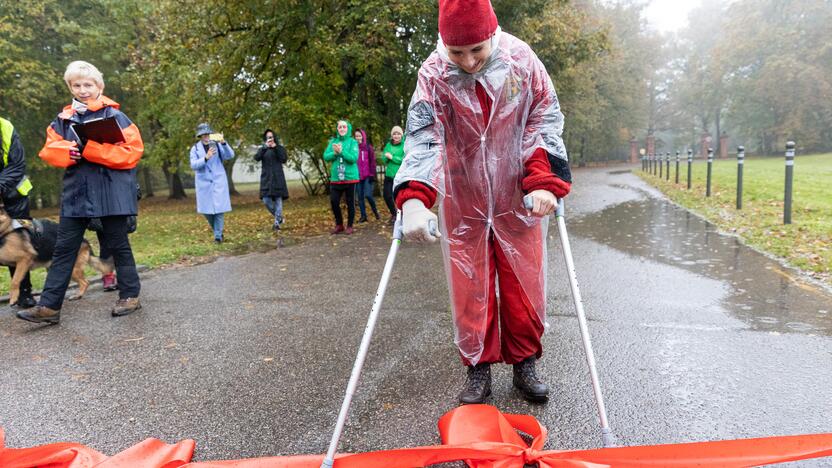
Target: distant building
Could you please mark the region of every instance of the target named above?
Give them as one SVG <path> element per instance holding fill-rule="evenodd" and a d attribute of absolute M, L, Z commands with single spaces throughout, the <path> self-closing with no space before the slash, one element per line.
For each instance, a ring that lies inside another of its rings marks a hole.
<path fill-rule="evenodd" d="M 261 171 L 261 163 L 254 161 L 253 157 L 257 151 L 260 145 L 251 145 L 246 148 L 244 157 L 238 157 L 235 161 L 232 176 L 234 183 L 259 183 Z M 284 173 L 287 180 L 297 180 L 301 179 L 301 174 L 288 165 L 284 165 Z"/>

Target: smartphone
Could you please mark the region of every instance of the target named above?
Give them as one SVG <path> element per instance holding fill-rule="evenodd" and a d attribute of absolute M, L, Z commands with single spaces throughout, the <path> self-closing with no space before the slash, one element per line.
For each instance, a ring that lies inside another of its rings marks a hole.
<path fill-rule="evenodd" d="M 218 141 L 216 142 L 224 141 L 224 139 L 223 134 L 219 133 L 214 133 L 209 135 L 209 139 L 213 141 Z"/>

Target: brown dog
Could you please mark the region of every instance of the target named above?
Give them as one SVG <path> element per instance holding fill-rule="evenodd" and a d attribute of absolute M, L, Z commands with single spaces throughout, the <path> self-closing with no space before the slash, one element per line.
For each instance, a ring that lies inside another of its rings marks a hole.
<path fill-rule="evenodd" d="M 15 267 L 15 273 L 11 282 L 9 304 L 15 304 L 19 298 L 20 290 L 20 285 L 26 273 L 34 268 L 50 266 L 57 238 L 58 224 L 45 219 L 27 220 L 13 220 L 0 204 L 0 265 Z M 69 300 L 81 299 L 89 286 L 89 281 L 85 278 L 84 268 L 87 264 L 102 274 L 108 274 L 114 271 L 114 264 L 102 260 L 93 254 L 92 249 L 88 241 L 84 239 L 79 249 L 77 258 L 70 277 L 79 285 L 78 293 Z"/>

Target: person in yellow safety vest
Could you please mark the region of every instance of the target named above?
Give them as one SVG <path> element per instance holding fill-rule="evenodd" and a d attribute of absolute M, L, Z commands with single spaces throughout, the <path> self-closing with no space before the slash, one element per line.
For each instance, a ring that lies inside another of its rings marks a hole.
<path fill-rule="evenodd" d="M 0 150 L 2 154 L 0 170 L 0 199 L 5 210 L 12 219 L 31 219 L 28 195 L 32 188 L 32 183 L 25 174 L 25 167 L 24 150 L 18 135 L 10 121 L 0 118 Z M 32 295 L 32 287 L 29 273 L 27 272 L 20 286 L 20 295 L 18 301 L 10 305 L 25 308 L 33 307 L 36 303 Z M 15 267 L 9 266 L 10 273 L 13 277 L 15 271 Z"/>

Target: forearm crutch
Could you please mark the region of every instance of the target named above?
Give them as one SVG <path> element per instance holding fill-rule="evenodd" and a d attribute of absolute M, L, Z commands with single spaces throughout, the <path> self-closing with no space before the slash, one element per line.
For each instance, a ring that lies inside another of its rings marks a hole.
<path fill-rule="evenodd" d="M 603 447 L 615 447 L 615 438 L 609 426 L 607 415 L 596 368 L 596 364 L 587 325 L 581 295 L 577 283 L 577 279 L 570 245 L 566 229 L 564 211 L 564 201 L 560 198 L 555 215 L 570 286 L 574 303 L 578 318 L 581 335 L 591 379 L 593 390 L 595 397 L 601 425 L 601 434 Z M 533 210 L 533 201 L 530 194 L 523 198 L 525 209 Z"/>

